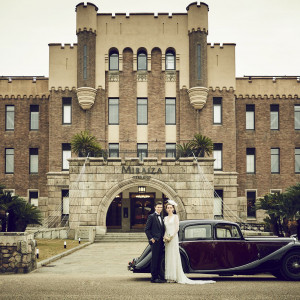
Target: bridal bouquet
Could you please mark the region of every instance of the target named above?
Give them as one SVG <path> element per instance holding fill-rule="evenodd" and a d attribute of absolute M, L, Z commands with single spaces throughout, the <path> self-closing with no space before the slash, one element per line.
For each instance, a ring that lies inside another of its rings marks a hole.
<path fill-rule="evenodd" d="M 170 242 L 172 238 L 169 234 L 168 234 L 164 236 L 163 241 L 166 243 Z"/>

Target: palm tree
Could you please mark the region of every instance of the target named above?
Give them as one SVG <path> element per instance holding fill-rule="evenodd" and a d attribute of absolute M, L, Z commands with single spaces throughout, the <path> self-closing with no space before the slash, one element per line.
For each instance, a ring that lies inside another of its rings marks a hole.
<path fill-rule="evenodd" d="M 183 145 L 177 144 L 177 146 L 176 146 L 177 148 L 177 158 L 182 157 L 192 157 L 193 155 L 191 144 L 190 140 L 189 142 L 185 143 L 181 144 Z"/>
<path fill-rule="evenodd" d="M 195 134 L 193 139 L 191 142 L 191 146 L 195 156 L 198 157 L 204 157 L 206 153 L 209 157 L 212 154 L 214 145 L 213 144 L 212 140 L 208 137 L 204 136 L 199 133 Z"/>
<path fill-rule="evenodd" d="M 96 140 L 96 137 L 91 135 L 88 131 L 81 131 L 80 133 L 76 134 L 72 137 L 71 144 L 72 151 L 80 157 L 94 156 L 95 157 L 103 156 L 103 151 L 100 145 Z"/>
<path fill-rule="evenodd" d="M 6 231 L 12 232 L 25 231 L 28 224 L 35 224 L 42 225 L 42 216 L 40 211 L 34 206 L 26 202 L 25 200 L 18 196 L 12 196 L 10 192 L 5 192 L 4 190 L 5 186 L 0 184 L 0 219 L 2 226 L 1 231 Z M 8 221 L 7 218 L 7 212 L 8 214 Z"/>

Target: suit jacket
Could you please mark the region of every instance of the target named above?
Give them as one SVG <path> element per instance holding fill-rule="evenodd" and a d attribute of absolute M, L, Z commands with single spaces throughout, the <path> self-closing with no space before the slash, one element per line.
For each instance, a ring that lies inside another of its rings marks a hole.
<path fill-rule="evenodd" d="M 160 222 L 156 213 L 154 211 L 154 213 L 149 215 L 147 219 L 145 230 L 145 232 L 149 241 L 153 238 L 158 241 L 159 239 L 163 238 L 165 230 L 164 224 L 162 216 L 161 215 L 162 225 Z"/>

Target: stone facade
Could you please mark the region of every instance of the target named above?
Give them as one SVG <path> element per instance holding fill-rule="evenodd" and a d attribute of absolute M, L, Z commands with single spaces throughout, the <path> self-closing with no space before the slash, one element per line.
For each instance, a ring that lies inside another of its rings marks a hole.
<path fill-rule="evenodd" d="M 129 210 L 117 225 L 118 230 L 126 231 L 131 230 L 130 218 L 134 215 L 132 194 L 138 194 L 138 186 L 146 186 L 155 201 L 170 197 L 178 201 L 181 218 L 213 218 L 213 189 L 221 191 L 223 198 L 222 214 L 225 219 L 237 221 L 261 222 L 264 216 L 263 212 L 257 213 L 256 218 L 247 221 L 247 191 L 256 191 L 256 199 L 273 190 L 285 191 L 288 186 L 299 182 L 299 174 L 295 173 L 295 148 L 300 146 L 300 131 L 294 129 L 294 104 L 300 104 L 300 80 L 296 77 L 254 77 L 235 78 L 235 44 L 207 44 L 208 26 L 208 5 L 194 2 L 187 7 L 186 13 L 153 15 L 149 14 L 104 14 L 92 3 L 81 3 L 76 6 L 76 23 L 77 44 L 71 45 L 50 44 L 49 78 L 0 78 L 0 115 L 3 124 L 0 128 L 0 181 L 17 194 L 27 199 L 30 190 L 39 190 L 39 206 L 47 219 L 51 218 L 50 226 L 61 226 L 62 212 L 62 191 L 69 192 L 70 208 L 69 222 L 73 236 L 80 234 L 74 230 L 81 225 L 81 234 L 90 237 L 94 231 L 105 232 L 108 212 L 116 196 L 123 192 L 121 203 L 114 202 Z M 222 168 L 214 171 L 214 159 L 205 158 L 198 161 L 205 174 L 209 188 L 199 183 L 197 165 L 193 159 L 181 160 L 166 157 L 166 144 L 181 144 L 190 141 L 196 132 L 211 138 L 213 142 L 222 145 Z M 73 135 L 87 129 L 108 153 L 109 144 L 119 144 L 119 158 L 98 159 L 90 158 L 86 163 L 84 174 L 80 175 L 85 159 L 77 159 L 73 153 L 69 170 L 62 170 L 62 144 L 70 144 Z M 30 104 L 38 104 L 40 108 L 40 129 L 31 133 L 28 127 Z M 39 149 L 39 175 L 29 174 L 28 153 L 30 147 Z M 5 163 L 4 154 L 7 147 L 15 148 L 15 174 L 5 174 Z M 147 98 L 147 123 L 142 125 L 137 124 L 137 98 Z M 272 147 L 280 148 L 280 174 L 270 174 L 270 151 Z M 7 104 L 15 104 L 15 131 L 5 130 L 5 108 Z M 256 148 L 256 173 L 246 174 L 246 148 Z M 255 130 L 246 130 L 246 104 L 255 104 Z M 279 104 L 279 130 L 270 130 L 270 104 Z M 118 98 L 118 124 L 110 124 L 109 119 L 109 98 Z M 166 124 L 166 99 L 175 99 L 175 123 Z M 71 103 L 71 124 L 63 124 L 63 102 L 66 97 Z M 214 102 L 216 98 L 221 99 L 221 123 L 214 124 Z M 137 144 L 148 144 L 148 157 L 138 161 Z M 138 55 L 141 49 L 146 53 L 146 70 L 138 70 Z M 118 53 L 118 69 L 110 70 L 110 55 L 112 49 Z M 174 68 L 167 69 L 167 52 L 172 49 L 174 57 Z M 143 168 L 161 169 L 161 174 L 144 174 Z M 142 174 L 122 173 L 123 168 L 139 169 Z M 89 102 L 92 93 L 95 99 L 91 105 L 83 105 L 79 103 L 80 98 Z M 88 97 L 80 97 L 81 88 L 92 89 Z"/>
<path fill-rule="evenodd" d="M 0 233 L 0 274 L 3 273 L 7 274 L 12 273 L 28 273 L 34 270 L 37 266 L 35 250 L 36 246 L 36 242 L 34 239 L 34 234 L 22 233 Z"/>

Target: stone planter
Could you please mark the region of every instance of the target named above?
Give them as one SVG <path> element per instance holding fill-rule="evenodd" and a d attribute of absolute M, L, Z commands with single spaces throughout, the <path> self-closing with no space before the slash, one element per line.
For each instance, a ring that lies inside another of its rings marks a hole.
<path fill-rule="evenodd" d="M 35 251 L 36 246 L 36 242 L 34 239 L 34 234 L 32 234 L 21 232 L 0 232 L 0 274 L 23 273 L 28 273 L 36 269 L 37 265 Z"/>
<path fill-rule="evenodd" d="M 90 109 L 93 105 L 94 104 L 97 90 L 93 88 L 89 87 L 81 87 L 76 89 L 78 101 L 82 109 L 86 110 Z"/>
<path fill-rule="evenodd" d="M 208 88 L 204 87 L 193 87 L 188 90 L 189 100 L 190 98 L 190 104 L 197 110 L 201 110 L 204 106 L 206 104 L 208 93 Z"/>

